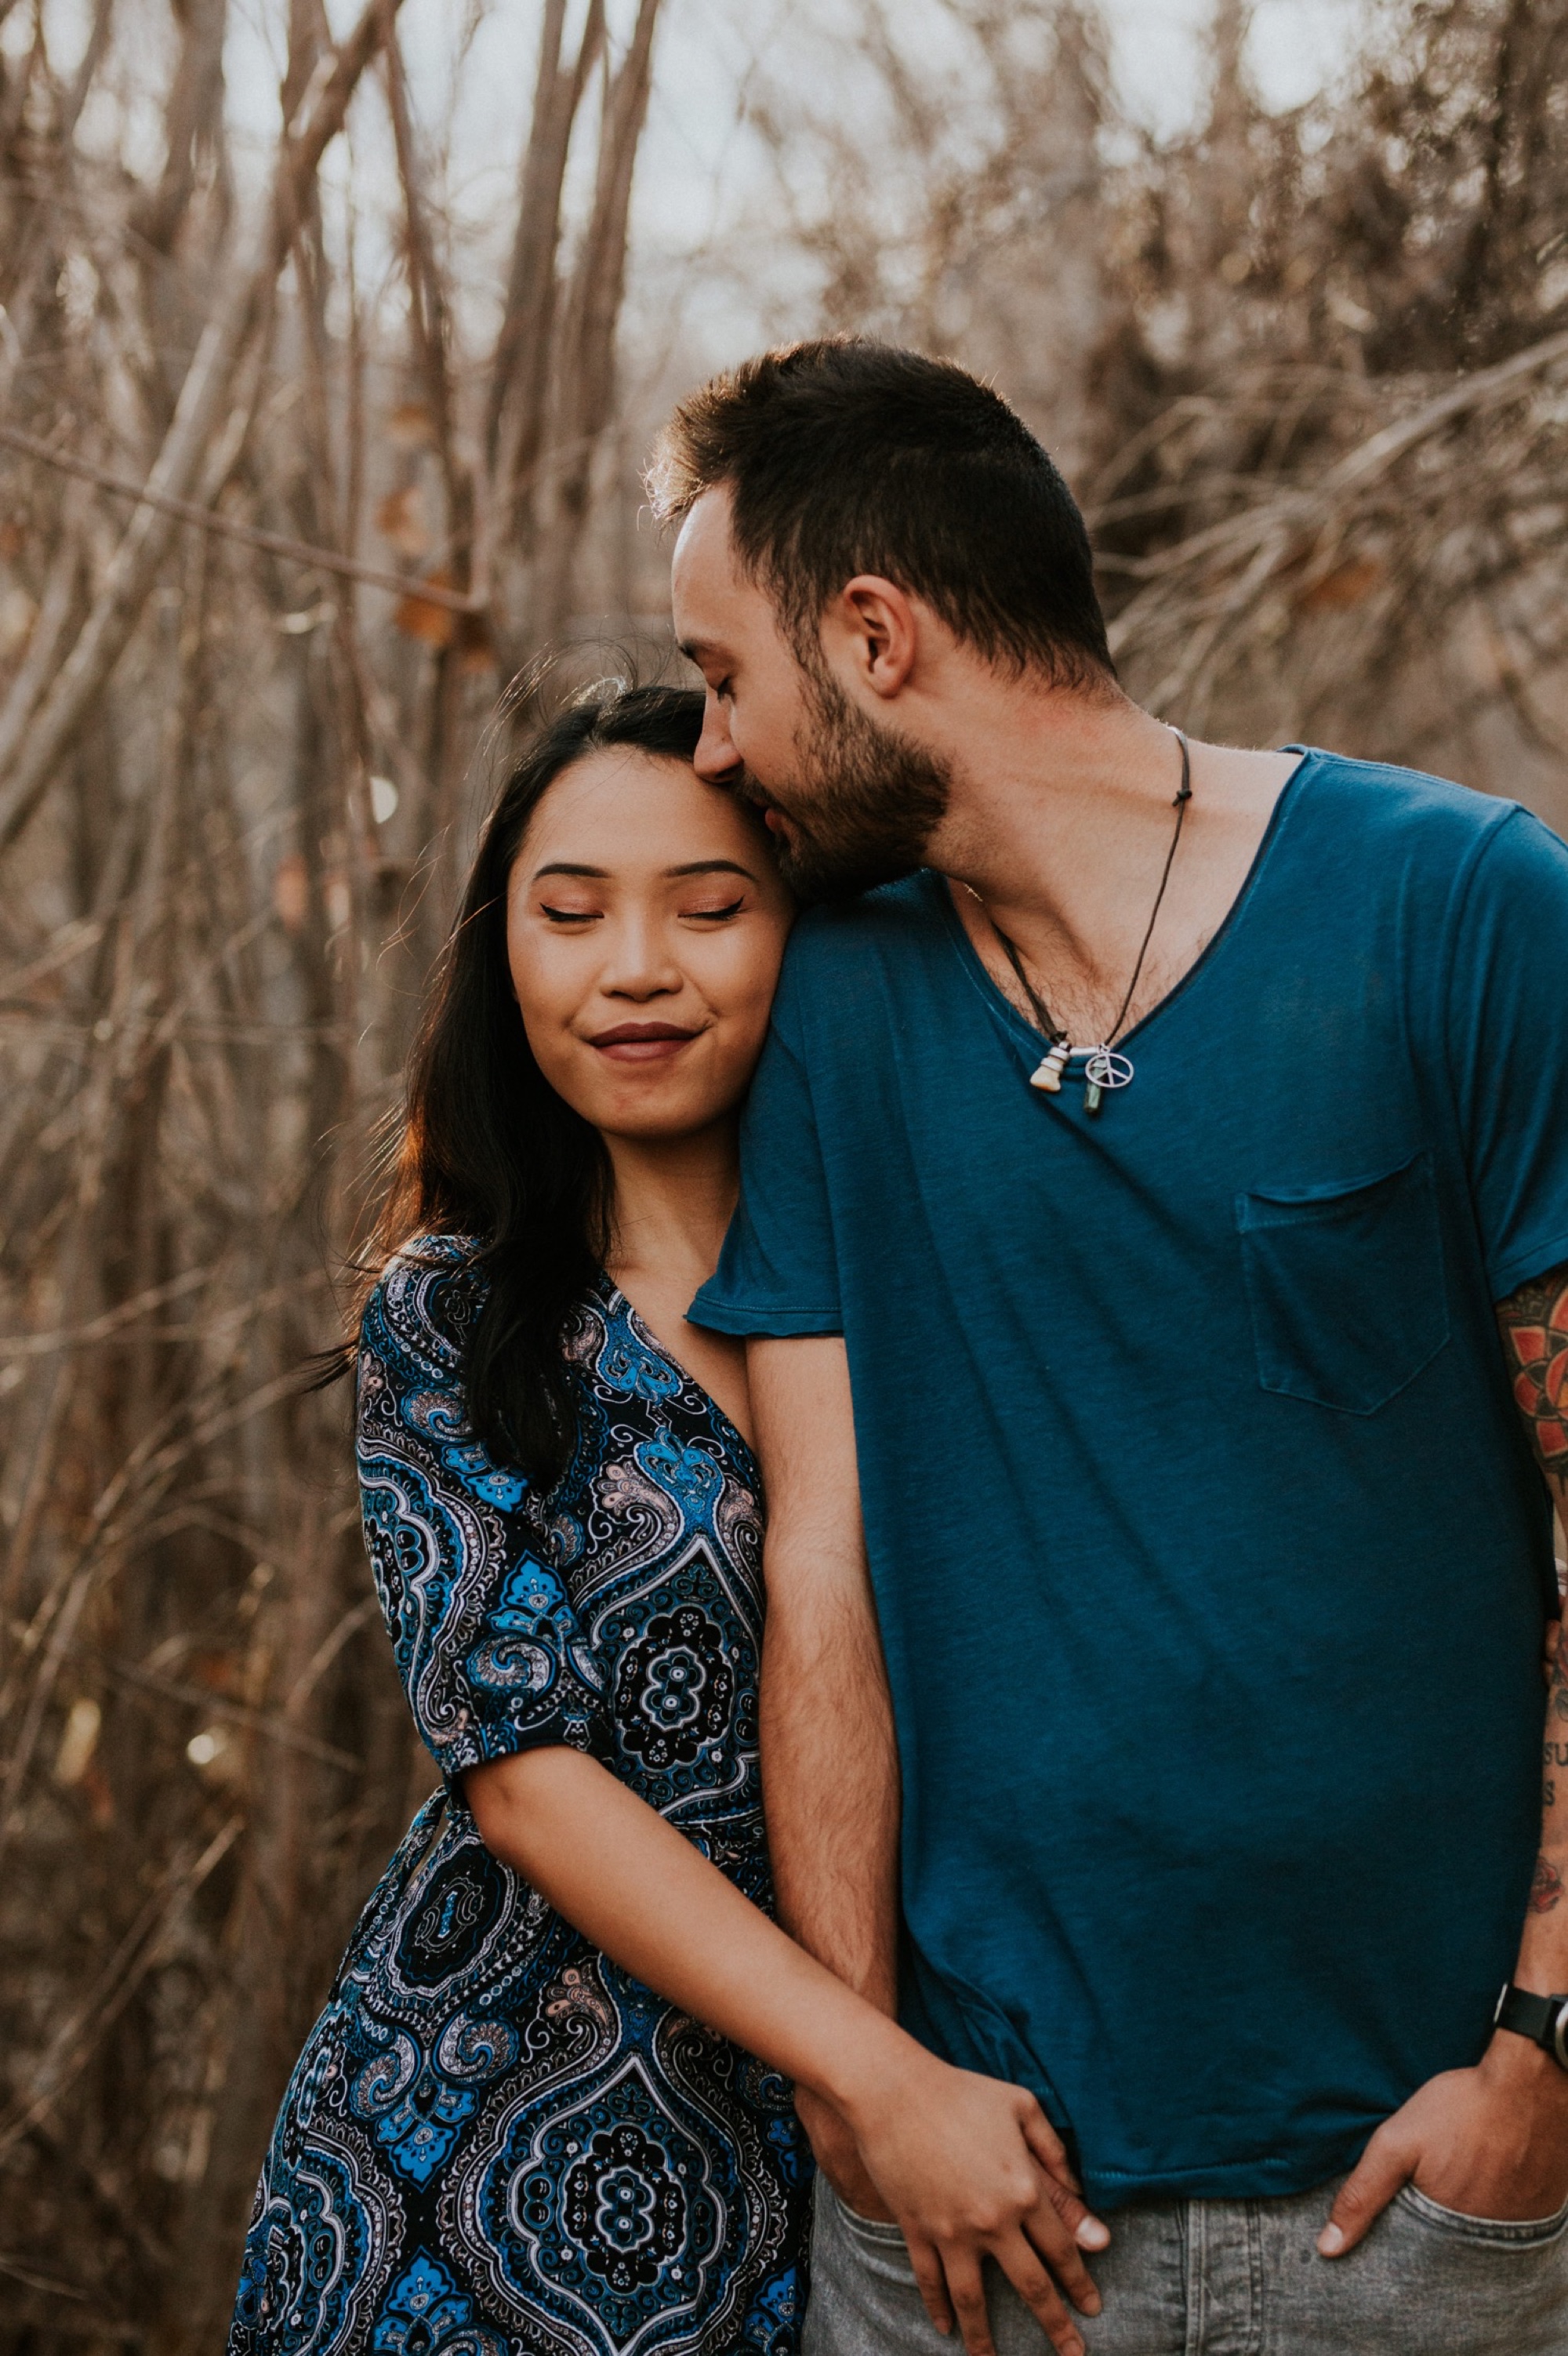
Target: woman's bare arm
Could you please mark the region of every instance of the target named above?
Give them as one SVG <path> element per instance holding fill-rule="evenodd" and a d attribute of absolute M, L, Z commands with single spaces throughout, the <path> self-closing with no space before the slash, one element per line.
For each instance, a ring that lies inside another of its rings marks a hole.
<path fill-rule="evenodd" d="M 1020 2089 L 944 2064 L 789 1939 L 668 1823 L 596 1761 L 570 1749 L 550 1746 L 469 1771 L 465 1792 L 485 1843 L 615 1962 L 677 2006 L 828 2101 L 850 2123 L 880 2191 L 898 2221 L 932 2319 L 948 2330 L 955 2312 L 971 2356 L 993 2356 L 981 2280 L 981 2259 L 989 2254 L 1004 2267 L 1064 2356 L 1082 2348 L 1056 2284 L 1087 2313 L 1100 2307 L 1075 2239 L 1101 2247 L 1105 2231 L 1061 2193 L 1062 2147 L 1034 2098 Z"/>

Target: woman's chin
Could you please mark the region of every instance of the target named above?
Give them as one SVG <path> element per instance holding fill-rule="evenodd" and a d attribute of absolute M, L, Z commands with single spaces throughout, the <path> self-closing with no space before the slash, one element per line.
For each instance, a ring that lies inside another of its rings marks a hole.
<path fill-rule="evenodd" d="M 687 1106 L 663 1113 L 645 1107 L 609 1115 L 595 1123 L 606 1137 L 645 1145 L 675 1145 L 712 1130 L 728 1108 L 694 1108 Z"/>
<path fill-rule="evenodd" d="M 736 1108 L 750 1077 L 749 1059 L 740 1074 L 714 1069 L 713 1063 L 704 1070 L 672 1068 L 668 1063 L 602 1066 L 594 1076 L 596 1084 L 575 1091 L 567 1101 L 606 1136 L 650 1143 L 678 1142 L 712 1128 Z"/>

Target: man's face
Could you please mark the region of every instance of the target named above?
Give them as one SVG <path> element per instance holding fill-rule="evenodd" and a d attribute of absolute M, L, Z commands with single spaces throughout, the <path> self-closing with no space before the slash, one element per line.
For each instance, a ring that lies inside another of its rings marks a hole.
<path fill-rule="evenodd" d="M 730 533 L 728 495 L 719 488 L 699 498 L 684 522 L 673 554 L 672 595 L 676 638 L 705 679 L 708 704 L 695 765 L 700 776 L 742 793 L 763 808 L 787 882 L 807 899 L 843 898 L 908 874 L 924 863 L 927 845 L 947 806 L 951 771 L 937 754 L 878 723 L 847 694 L 822 656 L 803 664 L 782 630 L 770 597 L 736 567 Z"/>

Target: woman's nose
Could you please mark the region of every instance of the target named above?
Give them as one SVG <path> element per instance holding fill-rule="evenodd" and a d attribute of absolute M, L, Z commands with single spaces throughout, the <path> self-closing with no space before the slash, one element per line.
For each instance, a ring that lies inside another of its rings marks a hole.
<path fill-rule="evenodd" d="M 673 955 L 665 927 L 650 914 L 628 911 L 609 933 L 606 944 L 608 952 L 598 985 L 607 994 L 640 999 L 678 991 L 683 987 L 684 977 L 678 960 Z"/>

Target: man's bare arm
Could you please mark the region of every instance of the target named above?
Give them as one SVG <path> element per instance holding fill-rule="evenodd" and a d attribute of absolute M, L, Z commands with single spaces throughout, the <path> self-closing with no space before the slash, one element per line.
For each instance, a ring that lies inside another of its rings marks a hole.
<path fill-rule="evenodd" d="M 1568 2076 L 1539 2048 L 1509 2031 L 1498 2029 L 1479 2067 L 1446 2073 L 1423 2087 L 1374 2136 L 1356 2170 L 1342 2188 L 1321 2246 L 1331 2256 L 1354 2245 L 1402 2182 L 1412 2179 L 1432 2199 L 1468 2215 L 1520 2220 L 1552 2215 L 1568 2197 Z M 1534 1451 L 1560 1514 L 1568 1512 L 1568 1265 L 1520 1288 L 1497 1311 L 1510 1382 Z M 1568 1654 L 1561 1640 L 1553 1650 L 1545 1722 L 1541 1844 L 1514 1977 L 1517 1986 L 1541 1995 L 1568 1992 Z"/>
<path fill-rule="evenodd" d="M 898 1776 L 891 1709 L 864 1545 L 847 1363 L 843 1343 L 835 1337 L 753 1340 L 746 1350 L 752 1404 L 768 1508 L 765 1558 L 768 1603 L 761 1687 L 761 1751 L 766 1811 L 780 1920 L 800 1944 L 858 1992 L 891 2014 L 896 2006 Z"/>
<path fill-rule="evenodd" d="M 899 1784 L 891 1710 L 865 1552 L 846 1356 L 843 1341 L 833 1337 L 753 1340 L 746 1349 L 753 1412 L 768 1507 L 765 1558 L 768 1605 L 762 1666 L 760 1723 L 764 1797 L 780 1921 L 806 1949 L 882 2010 L 896 2010 Z M 886 2214 L 843 2120 L 804 2090 L 797 2104 L 823 2170 L 850 2206 L 872 2216 Z"/>
<path fill-rule="evenodd" d="M 1514 1394 L 1560 1515 L 1568 1520 L 1568 1266 L 1523 1285 L 1498 1312 Z M 1545 1995 L 1568 1988 L 1568 1907 L 1562 1904 L 1568 1881 L 1568 1658 L 1560 1643 L 1553 1653 L 1543 1749 L 1542 1834 L 1517 1978 L 1519 1985 Z"/>

